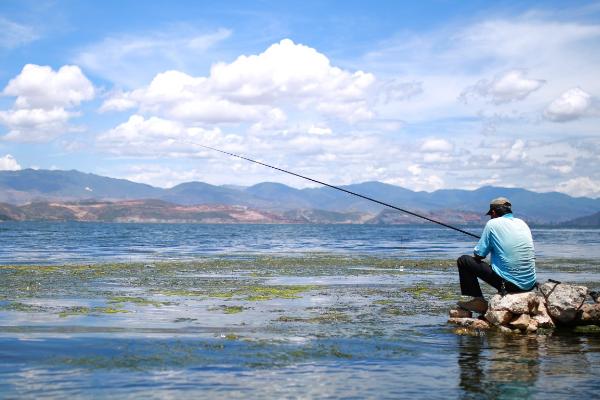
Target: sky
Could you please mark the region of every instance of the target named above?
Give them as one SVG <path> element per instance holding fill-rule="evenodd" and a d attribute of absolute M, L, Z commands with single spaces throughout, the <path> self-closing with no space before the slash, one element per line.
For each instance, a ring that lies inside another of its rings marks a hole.
<path fill-rule="evenodd" d="M 167 187 L 190 181 L 247 186 L 268 180 L 300 188 L 311 183 L 203 148 L 209 145 L 337 185 L 377 180 L 414 190 L 473 189 L 484 186 L 518 187 L 540 192 L 558 191 L 574 196 L 600 197 L 600 2 L 454 1 L 132 1 L 0 0 L 0 170 L 39 169 L 75 170 Z"/>

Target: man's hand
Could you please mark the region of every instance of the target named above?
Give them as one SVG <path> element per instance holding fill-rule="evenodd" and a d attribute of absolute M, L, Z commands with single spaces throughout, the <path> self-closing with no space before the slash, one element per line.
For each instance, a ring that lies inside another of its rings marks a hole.
<path fill-rule="evenodd" d="M 480 262 L 486 258 L 479 255 L 476 253 L 474 253 L 474 259 L 478 262 Z"/>

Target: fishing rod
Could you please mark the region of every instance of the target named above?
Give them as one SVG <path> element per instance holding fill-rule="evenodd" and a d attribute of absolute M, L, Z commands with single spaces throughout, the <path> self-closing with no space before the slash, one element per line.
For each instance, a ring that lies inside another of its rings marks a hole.
<path fill-rule="evenodd" d="M 400 211 L 405 213 L 428 221 L 454 230 L 473 237 L 479 239 L 480 236 L 453 226 L 416 213 L 364 195 L 336 186 L 324 182 L 296 173 L 271 165 L 229 152 L 205 145 L 195 143 L 195 145 L 231 156 L 273 169 L 282 172 L 328 187 L 332 188 L 363 199 Z"/>

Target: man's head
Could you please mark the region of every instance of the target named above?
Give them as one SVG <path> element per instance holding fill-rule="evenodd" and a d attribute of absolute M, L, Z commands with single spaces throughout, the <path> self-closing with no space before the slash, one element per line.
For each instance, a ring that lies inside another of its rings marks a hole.
<path fill-rule="evenodd" d="M 490 202 L 490 206 L 489 210 L 486 215 L 490 215 L 492 219 L 493 218 L 499 217 L 512 212 L 511 205 L 510 201 L 504 197 L 501 197 L 494 199 Z"/>

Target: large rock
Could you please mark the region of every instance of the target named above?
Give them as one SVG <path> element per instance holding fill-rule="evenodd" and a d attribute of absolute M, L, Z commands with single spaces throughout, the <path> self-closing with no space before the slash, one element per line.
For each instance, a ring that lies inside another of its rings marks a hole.
<path fill-rule="evenodd" d="M 600 323 L 600 303 L 595 303 L 593 304 L 584 304 L 580 310 L 580 314 L 578 320 L 586 324 L 596 324 Z"/>
<path fill-rule="evenodd" d="M 583 286 L 578 286 L 566 284 L 560 284 L 548 282 L 540 286 L 540 290 L 546 301 L 547 308 L 550 316 L 557 322 L 564 324 L 568 324 L 574 322 L 578 314 L 579 310 L 583 305 L 587 296 L 587 288 Z"/>
<path fill-rule="evenodd" d="M 502 296 L 498 294 L 494 295 L 490 300 L 488 309 L 495 311 L 509 311 L 514 314 L 524 314 L 529 313 L 532 308 L 537 304 L 537 296 L 535 292 L 527 292 L 523 293 L 519 293 Z"/>
<path fill-rule="evenodd" d="M 485 315 L 485 319 L 492 324 L 497 326 L 500 325 L 506 325 L 512 320 L 514 315 L 510 311 L 504 310 L 494 310 L 488 309 Z"/>
<path fill-rule="evenodd" d="M 473 318 L 449 318 L 448 323 L 472 329 L 478 329 L 485 330 L 490 328 L 490 324 L 484 320 Z"/>

